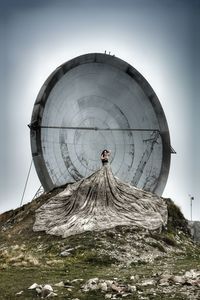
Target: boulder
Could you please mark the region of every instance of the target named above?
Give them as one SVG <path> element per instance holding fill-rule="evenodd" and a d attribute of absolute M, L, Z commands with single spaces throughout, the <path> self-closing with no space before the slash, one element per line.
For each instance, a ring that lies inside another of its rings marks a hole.
<path fill-rule="evenodd" d="M 45 285 L 44 285 L 41 291 L 41 298 L 45 298 L 49 296 L 51 293 L 52 295 L 53 289 L 51 286 L 52 285 L 47 284 Z"/>
<path fill-rule="evenodd" d="M 59 287 L 64 287 L 65 285 L 63 281 L 60 282 L 55 284 L 54 285 L 54 286 Z"/>
<path fill-rule="evenodd" d="M 184 284 L 186 281 L 184 276 L 174 276 L 171 278 L 174 283 L 177 284 Z"/>
<path fill-rule="evenodd" d="M 39 287 L 41 287 L 36 283 L 33 284 L 27 289 L 32 290 L 33 290 Z"/>
<path fill-rule="evenodd" d="M 18 292 L 15 294 L 16 296 L 21 295 L 23 294 L 23 290 L 19 292 Z"/>

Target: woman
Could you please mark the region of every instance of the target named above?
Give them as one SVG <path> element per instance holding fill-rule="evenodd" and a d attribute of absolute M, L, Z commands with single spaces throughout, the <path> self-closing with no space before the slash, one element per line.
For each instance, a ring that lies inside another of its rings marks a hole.
<path fill-rule="evenodd" d="M 101 156 L 101 160 L 103 165 L 107 164 L 108 162 L 109 157 L 111 153 L 111 151 L 110 150 L 106 150 L 106 149 L 102 151 Z"/>
<path fill-rule="evenodd" d="M 155 194 L 141 190 L 122 181 L 113 175 L 111 168 L 108 162 L 111 151 L 104 150 L 101 155 L 101 160 L 104 167 L 100 168 L 88 177 L 84 178 L 74 183 L 67 185 L 66 189 L 59 193 L 49 199 L 36 210 L 35 222 L 33 228 L 34 231 L 44 231 L 48 234 L 57 235 L 65 238 L 71 235 L 80 234 L 84 232 L 106 230 L 118 226 L 131 226 L 131 228 L 153 230 L 160 229 L 167 224 L 168 215 L 167 204 L 165 200 Z"/>

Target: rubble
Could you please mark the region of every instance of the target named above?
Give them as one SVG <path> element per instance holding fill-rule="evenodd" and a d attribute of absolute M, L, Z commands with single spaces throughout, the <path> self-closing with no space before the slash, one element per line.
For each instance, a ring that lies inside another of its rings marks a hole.
<path fill-rule="evenodd" d="M 146 299 L 171 299 L 173 295 L 177 295 L 178 299 L 186 299 L 195 300 L 200 299 L 200 284 L 199 245 L 193 241 L 186 231 L 179 229 L 187 225 L 185 219 L 176 218 L 178 210 L 171 206 L 171 214 L 168 201 L 166 201 L 169 209 L 168 229 L 164 228 L 161 232 L 127 226 L 119 226 L 101 231 L 91 231 L 68 237 L 64 239 L 43 233 L 32 232 L 32 228 L 34 221 L 34 210 L 47 200 L 42 199 L 29 204 L 12 213 L 7 224 L 13 224 L 5 231 L 0 229 L 0 271 L 5 273 L 0 284 L 2 298 L 14 299 L 15 295 L 20 299 L 46 299 L 53 297 L 81 300 L 85 298 L 92 299 L 93 295 L 103 299 L 135 299 L 139 300 Z M 45 287 L 45 281 L 51 283 L 52 291 Z M 31 286 L 30 279 L 33 273 L 33 280 L 38 282 Z M 15 284 L 10 288 L 10 277 Z M 23 282 L 19 286 L 18 282 Z"/>
<path fill-rule="evenodd" d="M 18 292 L 15 294 L 16 296 L 24 294 L 23 293 L 23 291 L 19 291 L 21 292 Z"/>
<path fill-rule="evenodd" d="M 39 285 L 36 283 L 33 284 L 27 289 L 31 290 L 35 290 L 38 296 L 39 296 L 43 299 L 44 298 L 54 297 L 58 295 L 55 293 L 54 293 L 52 286 L 48 284 L 46 284 L 42 286 L 43 285 Z"/>
<path fill-rule="evenodd" d="M 82 287 L 82 290 L 85 292 L 93 291 L 94 290 L 98 290 L 103 293 L 107 293 L 105 295 L 105 299 L 111 299 L 115 296 L 117 295 L 117 297 L 126 297 L 131 294 L 136 292 L 136 286 L 132 286 L 128 284 L 122 283 L 121 280 L 118 280 L 118 281 L 114 279 L 112 280 L 106 280 L 95 278 L 91 278 L 93 279 L 89 279 Z"/>
<path fill-rule="evenodd" d="M 83 292 L 98 291 L 105 294 L 105 299 L 109 299 L 124 298 L 133 295 L 138 295 L 139 299 L 150 299 L 145 297 L 145 291 L 148 286 L 148 293 L 154 296 L 158 293 L 162 293 L 169 294 L 173 291 L 174 293 L 178 288 L 183 294 L 187 295 L 189 286 L 192 286 L 194 290 L 199 291 L 200 283 L 200 272 L 195 270 L 191 270 L 186 272 L 181 275 L 176 275 L 164 273 L 159 275 L 157 279 L 153 278 L 147 278 L 141 282 L 138 276 L 131 276 L 130 279 L 136 281 L 135 285 L 131 285 L 124 282 L 120 279 L 114 280 L 105 280 L 97 278 L 90 278 L 82 287 Z M 198 299 L 199 293 L 196 297 L 194 294 L 194 298 L 190 299 Z M 144 291 L 140 290 L 144 287 Z"/>
<path fill-rule="evenodd" d="M 54 285 L 54 286 L 59 287 L 64 287 L 65 285 L 63 281 L 60 282 L 55 284 Z"/>
<path fill-rule="evenodd" d="M 164 286 L 168 286 L 171 284 L 191 285 L 195 286 L 200 286 L 200 271 L 191 270 L 186 272 L 184 273 L 186 274 L 181 275 L 163 274 L 160 276 L 159 285 Z"/>
<path fill-rule="evenodd" d="M 33 284 L 27 289 L 32 290 L 33 290 L 37 288 L 42 287 L 40 286 L 36 283 Z"/>
<path fill-rule="evenodd" d="M 71 255 L 72 253 L 73 252 L 81 247 L 82 246 L 77 246 L 73 248 L 69 248 L 64 250 L 60 253 L 60 256 L 65 257 Z"/>

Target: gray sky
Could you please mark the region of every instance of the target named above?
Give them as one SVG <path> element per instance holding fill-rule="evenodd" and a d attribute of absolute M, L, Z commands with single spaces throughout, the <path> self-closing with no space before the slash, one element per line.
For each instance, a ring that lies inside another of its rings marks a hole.
<path fill-rule="evenodd" d="M 162 105 L 167 118 L 171 136 L 171 142 L 178 154 L 172 156 L 170 174 L 163 196 L 172 198 L 181 208 L 186 217 L 190 219 L 190 203 L 188 194 L 192 194 L 195 198 L 193 205 L 193 219 L 200 220 L 200 144 L 199 133 L 200 123 L 199 118 L 200 108 L 199 91 L 200 49 L 200 0 L 166 0 L 100 0 L 53 0 L 28 0 L 0 0 L 0 32 L 1 38 L 0 49 L 1 53 L 0 84 L 1 92 L 0 129 L 1 144 L 0 151 L 0 213 L 19 206 L 31 158 L 29 130 L 27 126 L 30 122 L 33 106 L 39 90 L 50 73 L 61 64 L 79 55 L 91 52 L 102 52 L 106 50 L 129 63 L 139 71 L 151 85 L 156 93 Z M 32 169 L 25 196 L 24 203 L 30 201 L 38 188 L 40 184 L 34 169 Z"/>

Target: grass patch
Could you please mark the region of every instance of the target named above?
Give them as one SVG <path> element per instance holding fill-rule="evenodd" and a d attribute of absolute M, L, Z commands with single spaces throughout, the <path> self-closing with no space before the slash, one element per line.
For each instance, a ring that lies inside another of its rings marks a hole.
<path fill-rule="evenodd" d="M 108 255 L 98 255 L 95 253 L 89 252 L 85 255 L 84 260 L 84 262 L 94 265 L 103 266 L 109 266 L 117 262 L 117 260 L 113 258 L 112 258 Z"/>
<path fill-rule="evenodd" d="M 64 267 L 48 267 L 44 265 L 37 268 L 21 268 L 10 267 L 0 272 L 0 288 L 1 292 L 0 299 L 4 300 L 11 299 L 27 299 L 39 299 L 32 291 L 28 291 L 28 287 L 35 282 L 39 284 L 50 284 L 52 285 L 61 281 L 66 282 L 74 279 L 81 278 L 85 281 L 74 284 L 71 293 L 65 288 L 55 288 L 59 296 L 55 299 L 69 299 L 78 298 L 81 300 L 99 300 L 104 299 L 105 295 L 99 291 L 83 292 L 80 287 L 89 279 L 95 277 L 103 279 L 112 279 L 115 277 L 120 278 L 123 282 L 127 282 L 131 283 L 130 276 L 135 275 L 139 275 L 139 282 L 146 278 L 151 278 L 153 273 L 162 272 L 160 273 L 166 272 L 166 268 L 173 274 L 183 273 L 184 272 L 193 269 L 199 269 L 200 265 L 199 256 L 200 252 L 198 248 L 195 252 L 189 253 L 185 255 L 162 258 L 152 264 L 148 264 L 144 261 L 140 261 L 133 263 L 128 267 L 120 268 L 116 265 L 110 265 L 111 261 L 107 261 L 107 257 L 104 257 L 103 261 L 99 260 L 93 252 L 79 252 L 72 257 L 63 258 L 64 263 Z M 160 291 L 155 295 L 151 295 L 148 290 L 148 288 L 141 290 L 144 292 L 143 296 L 147 295 L 151 299 L 159 300 L 171 298 L 171 294 L 164 294 Z M 179 293 L 173 293 L 174 297 L 173 299 L 188 299 Z M 126 299 L 139 299 L 137 295 L 134 294 L 125 298 Z M 15 294 L 23 289 L 24 293 L 20 296 L 15 296 Z"/>
<path fill-rule="evenodd" d="M 134 262 L 136 261 L 131 262 L 130 266 L 131 265 L 132 266 L 136 266 L 147 265 L 147 262 L 142 260 L 137 260 L 139 261 Z"/>
<path fill-rule="evenodd" d="M 175 241 L 173 237 L 165 236 L 163 236 L 162 239 L 167 245 L 175 247 L 177 246 L 177 242 Z"/>
<path fill-rule="evenodd" d="M 161 252 L 166 253 L 166 250 L 161 243 L 157 241 L 158 242 L 151 241 L 153 242 L 148 242 L 149 245 L 155 248 L 156 248 Z"/>
<path fill-rule="evenodd" d="M 184 217 L 182 213 L 180 208 L 176 205 L 175 204 L 170 198 L 166 199 L 165 200 L 167 204 L 168 212 L 168 216 L 167 231 L 170 232 L 174 232 L 178 230 L 180 230 L 187 234 L 187 235 L 191 235 L 190 234 L 188 227 L 188 223 L 186 219 Z"/>

